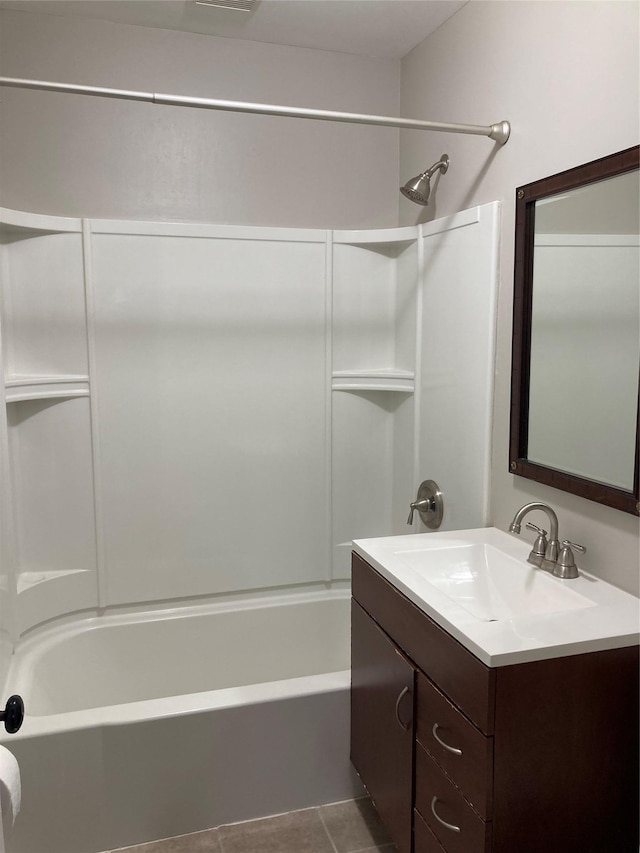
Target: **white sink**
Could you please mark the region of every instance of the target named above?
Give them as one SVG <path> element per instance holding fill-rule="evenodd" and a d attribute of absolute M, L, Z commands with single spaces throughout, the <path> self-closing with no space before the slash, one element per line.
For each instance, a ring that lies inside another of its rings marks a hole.
<path fill-rule="evenodd" d="M 560 579 L 526 562 L 532 543 L 526 539 L 494 528 L 480 528 L 459 531 L 404 535 L 354 541 L 354 550 L 387 580 L 484 663 L 492 667 L 635 645 L 640 639 L 640 603 L 637 598 L 583 571 L 577 579 Z"/>
<path fill-rule="evenodd" d="M 552 576 L 490 544 L 476 543 L 449 547 L 395 551 L 395 556 L 423 576 L 425 580 L 450 598 L 479 620 L 488 621 L 501 621 L 518 615 L 554 613 L 593 606 L 593 602 Z"/>

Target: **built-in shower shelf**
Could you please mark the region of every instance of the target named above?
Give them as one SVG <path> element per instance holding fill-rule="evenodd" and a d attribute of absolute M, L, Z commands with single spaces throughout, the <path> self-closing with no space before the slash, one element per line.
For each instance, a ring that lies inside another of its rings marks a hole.
<path fill-rule="evenodd" d="M 85 375 L 60 375 L 28 375 L 20 376 L 16 375 L 8 376 L 5 381 L 5 396 L 6 402 L 17 402 L 29 400 L 82 397 L 89 397 L 89 377 Z"/>
<path fill-rule="evenodd" d="M 62 569 L 58 570 L 24 571 L 19 572 L 17 578 L 17 597 L 16 601 L 17 629 L 21 634 L 33 625 L 66 613 L 95 606 L 96 596 L 96 586 L 95 571 L 88 569 Z"/>
<path fill-rule="evenodd" d="M 414 393 L 415 377 L 414 372 L 394 369 L 372 369 L 370 370 L 334 371 L 332 375 L 332 390 L 337 391 L 391 391 L 405 393 Z"/>
<path fill-rule="evenodd" d="M 333 244 L 343 244 L 394 256 L 416 242 L 417 234 L 414 226 L 389 229 L 342 231 L 333 231 Z"/>
<path fill-rule="evenodd" d="M 4 243 L 36 236 L 69 232 L 80 232 L 82 228 L 82 219 L 51 216 L 7 209 L 0 207 L 0 242 Z"/>
<path fill-rule="evenodd" d="M 40 584 L 58 580 L 73 575 L 85 574 L 85 570 L 67 570 L 57 571 L 53 570 L 39 571 L 30 571 L 22 572 L 18 575 L 17 590 L 19 594 L 24 591 Z"/>

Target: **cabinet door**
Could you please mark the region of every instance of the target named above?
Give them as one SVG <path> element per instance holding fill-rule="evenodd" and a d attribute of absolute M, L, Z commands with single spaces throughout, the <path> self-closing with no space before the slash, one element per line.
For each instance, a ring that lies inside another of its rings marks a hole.
<path fill-rule="evenodd" d="M 378 812 L 400 853 L 411 853 L 412 790 L 414 726 L 414 687 L 415 669 L 386 635 L 356 602 L 352 600 L 352 676 L 351 699 L 351 759 L 371 797 Z"/>

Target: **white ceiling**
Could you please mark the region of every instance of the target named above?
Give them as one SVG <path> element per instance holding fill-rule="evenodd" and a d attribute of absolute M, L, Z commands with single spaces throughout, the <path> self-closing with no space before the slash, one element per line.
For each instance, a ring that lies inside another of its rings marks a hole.
<path fill-rule="evenodd" d="M 250 13 L 200 5 L 193 0 L 0 0 L 0 8 L 58 15 L 80 15 L 115 22 L 272 43 L 388 58 L 401 58 L 466 4 L 467 0 L 258 0 L 254 10 Z"/>

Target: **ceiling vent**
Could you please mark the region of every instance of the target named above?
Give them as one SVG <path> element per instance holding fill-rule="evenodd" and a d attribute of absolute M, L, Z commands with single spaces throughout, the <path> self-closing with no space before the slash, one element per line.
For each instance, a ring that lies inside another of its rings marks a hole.
<path fill-rule="evenodd" d="M 206 6 L 237 10 L 238 11 L 249 12 L 253 10 L 257 3 L 257 0 L 195 0 L 196 4 Z"/>

